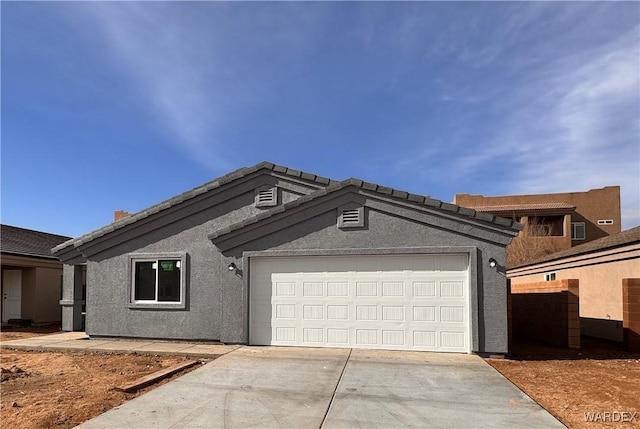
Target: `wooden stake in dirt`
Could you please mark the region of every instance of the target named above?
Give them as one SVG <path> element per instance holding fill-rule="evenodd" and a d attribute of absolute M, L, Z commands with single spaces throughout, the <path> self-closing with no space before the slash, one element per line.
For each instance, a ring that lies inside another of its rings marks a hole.
<path fill-rule="evenodd" d="M 186 369 L 201 363 L 197 360 L 195 361 L 189 361 L 175 365 L 140 378 L 130 383 L 118 387 L 114 387 L 114 389 L 122 392 L 131 393 L 165 378 L 166 378 L 184 369 Z"/>

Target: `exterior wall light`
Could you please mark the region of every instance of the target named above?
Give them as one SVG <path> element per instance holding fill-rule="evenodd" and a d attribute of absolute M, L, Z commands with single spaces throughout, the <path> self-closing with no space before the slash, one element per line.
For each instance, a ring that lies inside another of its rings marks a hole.
<path fill-rule="evenodd" d="M 235 263 L 231 262 L 227 267 L 230 272 L 237 271 L 238 269 L 238 268 Z"/>
<path fill-rule="evenodd" d="M 496 259 L 492 257 L 488 260 L 488 262 L 490 267 L 496 270 L 496 272 L 500 275 L 504 277 L 506 277 L 506 273 L 504 272 L 503 268 L 499 266 Z"/>

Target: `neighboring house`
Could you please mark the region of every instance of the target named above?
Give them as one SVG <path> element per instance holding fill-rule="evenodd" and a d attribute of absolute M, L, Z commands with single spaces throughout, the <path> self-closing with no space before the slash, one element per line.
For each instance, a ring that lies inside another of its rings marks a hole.
<path fill-rule="evenodd" d="M 507 309 L 506 278 L 489 265 L 492 258 L 504 266 L 506 246 L 522 227 L 517 222 L 355 179 L 339 182 L 264 162 L 234 172 L 52 249 L 65 264 L 63 328 L 77 325 L 79 302 L 73 302 L 78 293 L 83 263 L 87 268 L 87 334 L 93 337 L 133 337 L 208 340 L 242 344 L 327 347 L 347 347 L 464 352 L 506 353 L 507 349 Z"/>
<path fill-rule="evenodd" d="M 2 297 L 2 322 L 17 321 L 26 321 L 36 324 L 60 322 L 61 318 L 61 312 L 59 301 L 61 295 L 62 273 L 62 264 L 51 252 L 50 248 L 71 239 L 68 237 L 36 231 L 1 224 L 0 234 Z"/>
<path fill-rule="evenodd" d="M 507 266 L 515 266 L 538 258 L 610 235 L 621 232 L 620 186 L 611 186 L 582 192 L 526 195 L 491 196 L 463 194 L 455 194 L 454 204 L 512 219 L 523 224 L 524 229 L 508 248 Z"/>
<path fill-rule="evenodd" d="M 581 334 L 619 341 L 623 341 L 623 294 L 622 279 L 640 279 L 640 226 L 610 236 L 605 237 L 547 256 L 536 261 L 508 269 L 508 274 L 512 285 L 558 280 L 579 279 L 579 306 Z"/>

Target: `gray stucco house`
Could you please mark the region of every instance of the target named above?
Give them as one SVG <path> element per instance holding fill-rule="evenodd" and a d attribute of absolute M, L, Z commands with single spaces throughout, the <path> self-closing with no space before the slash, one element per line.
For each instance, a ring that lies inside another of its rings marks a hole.
<path fill-rule="evenodd" d="M 265 162 L 234 172 L 95 231 L 59 245 L 52 250 L 64 264 L 63 300 L 63 330 L 79 329 L 83 269 L 86 265 L 86 333 L 92 337 L 135 337 L 218 341 L 229 343 L 332 347 L 349 347 L 477 353 L 503 353 L 507 351 L 507 280 L 500 271 L 505 261 L 505 248 L 522 227 L 513 221 L 417 195 L 353 179 L 336 181 Z"/>

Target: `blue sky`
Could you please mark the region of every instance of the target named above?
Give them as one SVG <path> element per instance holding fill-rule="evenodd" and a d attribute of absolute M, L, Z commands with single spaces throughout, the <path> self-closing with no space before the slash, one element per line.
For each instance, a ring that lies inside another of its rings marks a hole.
<path fill-rule="evenodd" d="M 340 180 L 350 176 L 451 202 L 455 193 L 505 194 L 580 191 L 611 185 L 622 185 L 623 228 L 640 225 L 640 3 L 516 2 L 478 3 L 437 2 L 263 3 L 191 2 L 2 2 L 1 125 L 1 221 L 6 224 L 76 236 L 110 223 L 116 208 L 135 212 L 243 166 L 264 160 Z"/>

